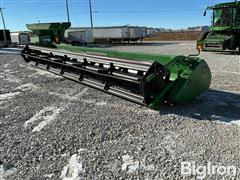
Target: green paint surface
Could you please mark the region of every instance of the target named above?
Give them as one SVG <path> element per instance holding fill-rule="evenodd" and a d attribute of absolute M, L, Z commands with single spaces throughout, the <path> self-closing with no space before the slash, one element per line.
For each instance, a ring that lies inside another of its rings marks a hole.
<path fill-rule="evenodd" d="M 80 47 L 77 47 L 64 44 L 56 44 L 56 46 L 58 49 L 62 49 L 73 52 L 85 53 L 94 54 L 98 54 L 104 56 L 116 58 L 120 58 L 134 60 L 153 61 L 157 61 L 163 65 L 165 65 L 170 62 L 174 57 L 175 56 L 161 55 L 155 54 L 151 54 L 132 52 L 126 52 L 116 51 L 99 48 Z"/>

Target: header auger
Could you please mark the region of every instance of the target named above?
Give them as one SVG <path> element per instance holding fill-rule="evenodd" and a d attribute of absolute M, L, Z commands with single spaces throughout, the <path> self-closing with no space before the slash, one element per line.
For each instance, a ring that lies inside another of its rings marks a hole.
<path fill-rule="evenodd" d="M 166 56 L 146 55 L 142 54 L 143 59 L 135 60 L 124 58 L 119 58 L 119 56 L 124 57 L 124 53 L 116 52 L 118 58 L 114 57 L 105 56 L 98 52 L 94 54 L 84 53 L 77 53 L 69 52 L 57 49 L 53 49 L 34 46 L 26 46 L 21 53 L 22 56 L 26 62 L 45 70 L 59 75 L 74 81 L 116 96 L 151 108 L 157 108 L 161 105 L 166 103 L 175 104 L 187 102 L 203 92 L 209 88 L 211 80 L 211 75 L 209 67 L 204 60 L 195 57 L 175 56 L 177 57 Z M 108 52 L 114 54 L 113 50 Z M 107 54 L 107 50 L 103 52 Z"/>

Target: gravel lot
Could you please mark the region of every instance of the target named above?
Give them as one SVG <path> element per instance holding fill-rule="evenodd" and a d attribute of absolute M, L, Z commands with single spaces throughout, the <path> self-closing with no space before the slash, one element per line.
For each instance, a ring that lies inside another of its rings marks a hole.
<path fill-rule="evenodd" d="M 25 63 L 18 54 L 4 54 L 0 52 L 0 179 L 15 179 L 28 180 L 57 179 L 73 180 L 84 179 L 196 179 L 197 175 L 187 176 L 181 175 L 181 162 L 195 162 L 199 165 L 205 165 L 209 162 L 214 165 L 235 166 L 238 170 L 236 176 L 222 175 L 208 175 L 205 179 L 215 178 L 240 179 L 240 67 L 240 56 L 232 53 L 216 53 L 202 52 L 200 56 L 206 60 L 212 71 L 212 88 L 188 104 L 171 107 L 163 107 L 157 112 L 84 86 L 35 68 Z M 187 55 L 194 53 L 194 42 L 159 42 L 154 44 L 150 43 L 138 46 L 134 45 L 108 47 L 110 49 L 178 55 L 182 54 Z"/>

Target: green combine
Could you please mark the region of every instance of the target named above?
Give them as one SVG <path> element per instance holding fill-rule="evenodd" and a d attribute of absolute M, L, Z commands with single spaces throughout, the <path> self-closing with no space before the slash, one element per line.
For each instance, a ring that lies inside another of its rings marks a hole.
<path fill-rule="evenodd" d="M 237 2 L 224 3 L 215 5 L 216 6 L 208 7 L 207 10 L 211 10 L 213 11 L 212 20 L 212 25 L 209 32 L 206 32 L 202 33 L 197 42 L 197 50 L 212 51 L 237 50 L 238 49 L 240 53 L 240 2 L 235 1 Z M 204 14 L 205 16 L 206 14 L 206 10 Z"/>

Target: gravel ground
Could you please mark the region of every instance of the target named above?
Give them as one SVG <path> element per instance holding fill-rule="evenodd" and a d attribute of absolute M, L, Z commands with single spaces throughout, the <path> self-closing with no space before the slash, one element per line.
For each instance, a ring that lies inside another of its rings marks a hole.
<path fill-rule="evenodd" d="M 171 107 L 163 107 L 157 112 L 84 86 L 35 68 L 25 63 L 19 55 L 9 54 L 0 54 L 0 166 L 0 179 L 19 179 L 28 180 L 57 179 L 73 180 L 84 179 L 196 179 L 198 175 L 187 176 L 181 175 L 181 162 L 195 162 L 199 165 L 205 165 L 209 162 L 214 165 L 235 166 L 238 170 L 235 176 L 208 175 L 205 179 L 217 178 L 234 179 L 240 179 L 240 77 L 240 58 L 238 54 L 202 52 L 200 56 L 206 60 L 212 71 L 213 76 L 211 89 L 204 93 L 188 104 Z M 111 49 L 168 54 L 191 54 L 195 52 L 193 42 L 161 42 L 154 44 L 119 46 L 111 47 Z"/>

